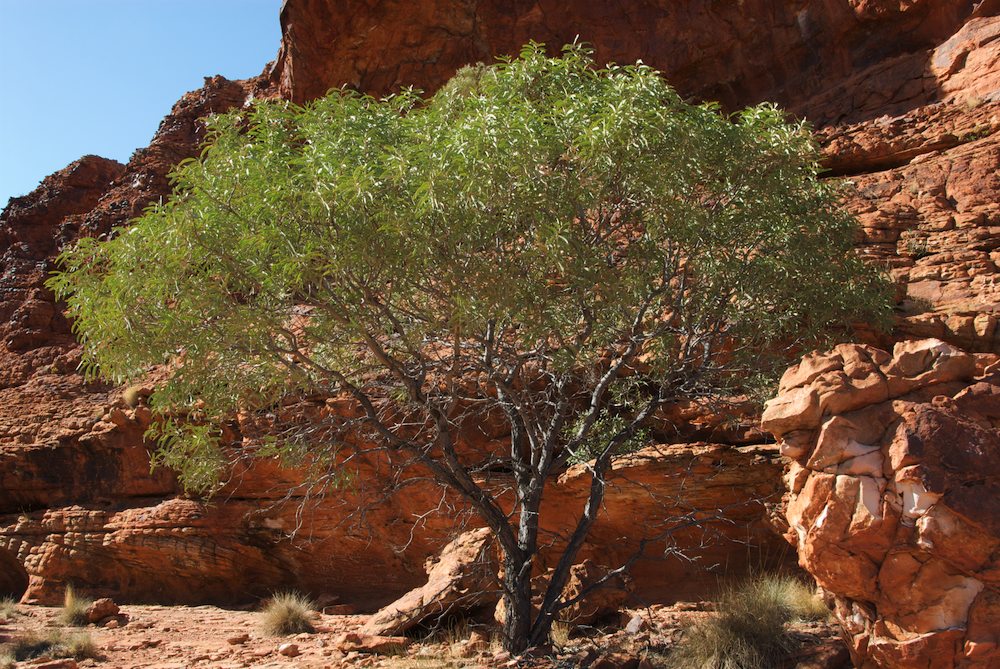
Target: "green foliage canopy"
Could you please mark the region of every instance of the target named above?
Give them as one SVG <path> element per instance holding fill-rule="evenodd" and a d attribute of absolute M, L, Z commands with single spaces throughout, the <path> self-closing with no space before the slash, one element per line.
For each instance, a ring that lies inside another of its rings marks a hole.
<path fill-rule="evenodd" d="M 84 239 L 61 255 L 63 269 L 49 283 L 68 303 L 88 374 L 124 382 L 166 364 L 170 379 L 153 395 L 160 462 L 177 468 L 188 488 L 213 491 L 226 458 L 216 443 L 218 425 L 238 411 L 272 407 L 288 394 L 349 395 L 362 414 L 359 420 L 332 414 L 332 429 L 310 426 L 282 433 L 265 451 L 307 461 L 327 452 L 329 442 L 358 436 L 416 464 L 465 500 L 492 530 L 503 552 L 504 645 L 514 653 L 545 641 L 557 613 L 573 602 L 562 594 L 573 563 L 599 511 L 613 458 L 640 443 L 649 418 L 668 399 L 745 390 L 756 375 L 766 377 L 791 353 L 819 343 L 858 319 L 879 323 L 887 316 L 887 283 L 851 249 L 856 223 L 839 206 L 837 185 L 819 179 L 818 150 L 807 128 L 766 103 L 726 116 L 713 105 L 687 105 L 654 70 L 641 64 L 595 69 L 588 50 L 575 44 L 553 59 L 531 44 L 518 58 L 466 69 L 427 100 L 410 90 L 381 100 L 342 90 L 302 107 L 271 100 L 207 120 L 211 136 L 200 158 L 177 166 L 173 196 L 106 240 Z M 539 515 L 546 481 L 580 460 L 588 460 L 589 492 L 536 611 L 530 582 L 539 548 Z M 455 436 L 464 424 L 486 425 L 500 412 L 509 427 L 511 448 L 470 448 Z"/>
<path fill-rule="evenodd" d="M 82 239 L 59 258 L 64 269 L 49 283 L 68 303 L 88 371 L 118 381 L 141 377 L 151 366 L 169 364 L 173 374 L 152 399 L 163 409 L 197 408 L 200 427 L 174 443 L 174 465 L 196 462 L 188 483 L 208 489 L 218 456 L 204 427 L 244 407 L 268 406 L 286 393 L 396 387 L 400 406 L 454 406 L 457 394 L 480 401 L 494 396 L 500 379 L 519 392 L 517 410 L 548 420 L 562 410 L 561 441 L 590 456 L 603 445 L 583 446 L 609 430 L 587 426 L 588 396 L 614 360 L 622 371 L 639 367 L 663 397 L 711 392 L 743 383 L 790 351 L 813 345 L 856 319 L 880 322 L 886 315 L 886 284 L 851 250 L 856 223 L 839 206 L 837 185 L 819 179 L 818 151 L 807 127 L 767 103 L 727 116 L 712 104 L 687 105 L 654 70 L 641 64 L 595 69 L 586 48 L 567 46 L 561 58 L 547 58 L 541 46 L 529 45 L 519 58 L 467 69 L 427 100 L 410 90 L 381 100 L 341 90 L 302 107 L 272 100 L 208 119 L 210 138 L 200 158 L 183 162 L 173 173 L 176 194 L 106 240 Z M 617 423 L 643 385 L 618 372 L 599 392 L 602 416 L 614 404 Z M 577 399 L 560 405 L 550 392 L 533 400 L 525 373 L 556 383 L 572 375 Z M 482 379 L 458 392 L 455 378 Z"/>

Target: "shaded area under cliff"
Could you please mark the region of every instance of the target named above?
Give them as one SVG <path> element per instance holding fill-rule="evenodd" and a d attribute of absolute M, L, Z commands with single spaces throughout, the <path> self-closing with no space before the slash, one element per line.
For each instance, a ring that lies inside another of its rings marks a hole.
<path fill-rule="evenodd" d="M 28 587 L 28 574 L 17 558 L 8 551 L 0 549 L 0 599 L 9 598 L 20 600 Z"/>

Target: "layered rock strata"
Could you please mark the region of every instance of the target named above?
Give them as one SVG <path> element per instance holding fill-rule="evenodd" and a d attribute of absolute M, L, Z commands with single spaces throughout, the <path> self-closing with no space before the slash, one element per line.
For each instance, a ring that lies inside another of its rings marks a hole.
<path fill-rule="evenodd" d="M 85 382 L 76 372 L 80 352 L 43 282 L 61 246 L 81 234 L 104 234 L 170 191 L 166 175 L 177 161 L 196 154 L 203 132 L 199 116 L 245 105 L 250 98 L 276 95 L 302 102 L 345 84 L 379 95 L 409 83 L 431 91 L 462 65 L 515 51 L 530 38 L 557 46 L 579 37 L 595 44 L 598 62 L 642 60 L 662 70 L 683 94 L 738 106 L 771 98 L 818 125 L 830 174 L 850 177 L 857 187 L 846 203 L 861 219 L 861 252 L 889 267 L 900 283 L 899 327 L 891 337 L 933 336 L 975 351 L 998 351 L 997 265 L 1000 242 L 999 123 L 1000 2 L 993 0 L 801 0 L 721 2 L 638 0 L 616 3 L 557 3 L 549 0 L 386 2 L 286 0 L 281 15 L 283 38 L 278 60 L 261 78 L 235 83 L 216 76 L 178 102 L 149 147 L 137 152 L 127 166 L 88 156 L 49 178 L 32 195 L 14 199 L 0 217 L 0 538 L 0 591 L 51 601 L 66 581 L 133 599 L 187 601 L 246 597 L 277 586 L 328 589 L 366 605 L 382 603 L 423 582 L 422 561 L 452 536 L 445 523 L 425 522 L 408 544 L 415 509 L 435 507 L 441 497 L 429 495 L 412 504 L 388 503 L 367 530 L 357 529 L 340 511 L 301 516 L 292 502 L 276 512 L 295 476 L 251 476 L 212 507 L 177 498 L 174 479 L 164 472 L 149 476 L 142 416 L 120 404 L 120 389 Z M 774 493 L 776 466 L 768 450 L 751 446 L 764 438 L 752 429 L 725 430 L 680 407 L 672 413 L 678 428 L 662 439 L 720 441 L 748 446 L 678 445 L 628 465 L 646 483 L 690 469 L 707 482 L 690 489 L 701 505 L 728 507 L 743 495 L 760 499 Z M 698 568 L 640 563 L 640 579 L 668 598 L 696 593 L 715 577 L 692 577 Z M 608 523 L 595 529 L 595 551 L 616 550 L 637 522 L 626 494 L 620 504 L 609 500 Z M 721 543 L 704 553 L 704 564 L 739 565 L 746 560 Z M 743 508 L 735 518 L 755 536 L 763 536 L 763 515 Z M 703 535 L 694 528 L 677 543 L 702 549 Z M 289 536 L 295 528 L 320 540 L 311 545 Z"/>
<path fill-rule="evenodd" d="M 229 487 L 210 504 L 174 496 L 172 479 L 162 471 L 141 489 L 134 479 L 108 475 L 116 471 L 149 472 L 144 445 L 121 446 L 118 422 L 141 433 L 142 409 L 118 408 L 93 419 L 90 457 L 116 464 L 101 470 L 76 470 L 62 492 L 74 501 L 16 513 L 16 502 L 0 514 L 0 564 L 12 565 L 11 578 L 0 589 L 27 602 L 58 604 L 66 584 L 73 583 L 80 592 L 110 595 L 122 601 L 181 603 L 250 601 L 278 589 L 294 588 L 364 609 L 376 608 L 425 583 L 424 562 L 464 528 L 476 527 L 479 520 L 433 483 L 409 481 L 396 495 L 376 483 L 388 480 L 387 463 L 370 460 L 353 465 L 348 474 L 358 484 L 319 492 L 303 485 L 303 473 L 280 468 L 271 461 L 256 461 L 234 474 Z M 642 591 L 637 601 L 648 602 L 698 596 L 714 588 L 720 577 L 743 574 L 750 566 L 782 562 L 788 555 L 765 521 L 764 506 L 780 498 L 780 463 L 775 446 L 678 445 L 649 447 L 619 462 L 611 476 L 606 503 L 580 560 L 590 559 L 604 568 L 614 568 L 645 548 L 632 570 Z M 548 551 L 557 550 L 573 527 L 590 485 L 584 468 L 572 468 L 551 485 L 542 514 L 547 547 L 540 570 L 554 563 Z M 34 468 L 47 462 L 30 459 L 34 449 L 0 451 L 0 478 L 30 480 L 42 474 Z M 500 479 L 494 485 L 510 488 Z"/>
<path fill-rule="evenodd" d="M 800 563 L 836 601 L 836 611 L 858 667 L 992 667 L 1000 664 L 1000 356 L 966 353 L 941 341 L 932 339 L 898 343 L 891 353 L 863 346 L 841 345 L 828 354 L 811 354 L 784 374 L 778 396 L 768 403 L 762 426 L 777 435 L 782 453 L 793 460 L 786 474 L 788 539 L 797 546 Z"/>

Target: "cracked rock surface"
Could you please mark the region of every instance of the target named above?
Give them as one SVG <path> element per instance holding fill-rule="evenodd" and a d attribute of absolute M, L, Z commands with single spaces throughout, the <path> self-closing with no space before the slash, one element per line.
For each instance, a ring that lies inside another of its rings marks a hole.
<path fill-rule="evenodd" d="M 1000 357 L 992 354 L 970 354 L 937 339 L 897 343 L 892 352 L 856 345 L 842 345 L 825 354 L 811 354 L 785 373 L 778 396 L 769 402 L 761 423 L 778 437 L 782 453 L 792 459 L 786 475 L 787 539 L 798 548 L 799 562 L 836 600 L 836 610 L 858 667 L 996 667 L 1000 659 Z"/>

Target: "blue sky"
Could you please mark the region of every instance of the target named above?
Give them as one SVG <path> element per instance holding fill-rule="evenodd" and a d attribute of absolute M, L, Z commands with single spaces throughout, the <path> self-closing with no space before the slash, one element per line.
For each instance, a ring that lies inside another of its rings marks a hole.
<path fill-rule="evenodd" d="M 282 0 L 0 0 L 0 163 L 0 208 L 6 206 L 9 197 L 30 193 L 44 177 L 85 154 L 96 154 L 126 162 L 135 149 L 148 144 L 163 117 L 184 92 L 202 87 L 204 77 L 219 74 L 235 80 L 256 75 L 276 56 L 280 42 L 279 11 Z"/>

